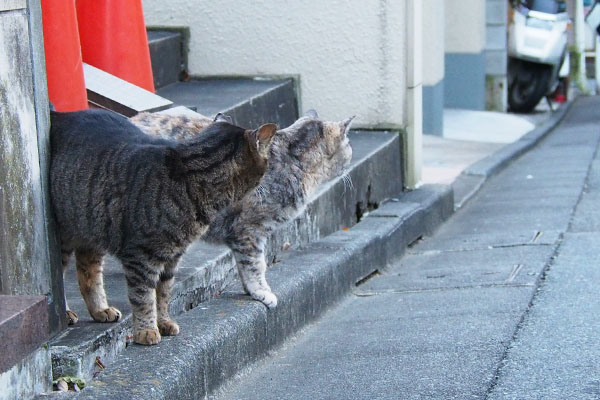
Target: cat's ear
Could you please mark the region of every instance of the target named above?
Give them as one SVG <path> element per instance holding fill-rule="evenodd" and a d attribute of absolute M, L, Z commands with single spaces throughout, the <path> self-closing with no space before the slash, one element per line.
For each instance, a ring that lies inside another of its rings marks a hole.
<path fill-rule="evenodd" d="M 317 119 L 319 118 L 317 113 L 316 110 L 312 109 L 309 109 L 309 110 L 305 112 L 304 116 L 313 119 Z"/>
<path fill-rule="evenodd" d="M 223 114 L 219 112 L 220 113 L 217 113 L 214 119 L 214 122 L 226 122 L 230 124 L 233 124 L 232 118 L 230 116 Z"/>
<path fill-rule="evenodd" d="M 345 135 L 347 134 L 350 128 L 351 124 L 355 117 L 356 116 L 353 116 L 349 118 L 340 122 L 339 121 L 340 127 L 340 131 Z"/>
<path fill-rule="evenodd" d="M 170 178 L 179 181 L 183 180 L 186 172 L 185 166 L 182 160 L 179 152 L 174 148 L 167 148 L 165 155 L 165 165 L 167 168 Z"/>
<path fill-rule="evenodd" d="M 271 142 L 278 128 L 277 124 L 269 123 L 261 126 L 257 129 L 253 131 L 247 131 L 247 138 L 251 146 L 262 158 L 266 158 L 268 154 L 268 150 Z"/>

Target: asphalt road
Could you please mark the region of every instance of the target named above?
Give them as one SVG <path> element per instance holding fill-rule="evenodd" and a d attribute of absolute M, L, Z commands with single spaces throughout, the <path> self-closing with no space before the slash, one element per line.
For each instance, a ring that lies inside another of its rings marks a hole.
<path fill-rule="evenodd" d="M 218 399 L 600 399 L 600 295 L 600 160 L 598 156 L 600 133 L 600 97 L 580 98 L 557 129 L 533 149 L 486 183 L 480 192 L 431 237 L 425 238 L 411 248 L 406 256 L 389 266 L 380 266 L 380 274 L 357 286 L 353 294 L 264 360 L 248 369 L 212 398 Z"/>

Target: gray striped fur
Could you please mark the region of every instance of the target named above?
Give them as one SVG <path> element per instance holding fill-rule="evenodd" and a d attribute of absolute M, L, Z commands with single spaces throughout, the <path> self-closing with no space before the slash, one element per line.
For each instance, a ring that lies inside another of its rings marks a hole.
<path fill-rule="evenodd" d="M 110 322 L 120 319 L 121 313 L 108 305 L 102 282 L 102 258 L 105 253 L 113 254 L 122 262 L 127 282 L 129 299 L 133 309 L 134 341 L 143 344 L 157 344 L 162 335 L 176 335 L 180 330 L 168 313 L 168 305 L 178 260 L 190 242 L 204 234 L 219 211 L 240 200 L 258 183 L 266 168 L 266 151 L 277 128 L 270 123 L 254 131 L 245 130 L 225 122 L 208 123 L 203 129 L 195 128 L 193 138 L 176 142 L 146 135 L 126 119 L 106 111 L 89 111 L 51 114 L 51 145 L 52 157 L 50 175 L 51 196 L 61 242 L 64 269 L 71 253 L 75 251 L 80 288 L 91 316 L 97 321 Z M 186 138 L 183 133 L 165 135 L 163 129 L 163 137 Z M 69 312 L 73 322 L 78 318 Z"/>
<path fill-rule="evenodd" d="M 320 184 L 342 174 L 351 160 L 352 152 L 347 135 L 352 118 L 341 122 L 325 122 L 317 119 L 316 113 L 311 114 L 300 119 L 288 128 L 278 131 L 273 140 L 269 152 L 267 170 L 257 187 L 233 205 L 222 210 L 211 223 L 206 239 L 225 243 L 233 250 L 244 289 L 248 294 L 271 308 L 277 306 L 277 298 L 272 292 L 265 278 L 266 264 L 264 252 L 267 238 L 276 227 L 295 218 L 304 208 L 309 198 Z"/>

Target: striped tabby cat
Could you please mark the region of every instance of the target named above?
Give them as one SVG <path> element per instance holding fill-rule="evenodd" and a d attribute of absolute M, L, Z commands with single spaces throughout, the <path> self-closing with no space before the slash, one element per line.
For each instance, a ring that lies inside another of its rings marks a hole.
<path fill-rule="evenodd" d="M 268 164 L 267 169 L 258 186 L 240 200 L 225 208 L 211 221 L 210 231 L 203 239 L 227 244 L 233 251 L 244 289 L 249 294 L 269 307 L 275 307 L 278 301 L 265 279 L 266 266 L 264 248 L 269 234 L 275 227 L 293 219 L 299 214 L 318 185 L 342 173 L 350 161 L 352 152 L 347 135 L 352 118 L 342 122 L 324 122 L 319 120 L 316 112 L 310 111 L 291 126 L 277 132 L 272 141 L 267 159 Z M 132 122 L 149 134 L 157 136 L 164 136 L 164 127 L 169 127 L 168 132 L 177 132 L 177 137 L 186 138 L 198 135 L 198 126 L 209 122 L 205 119 L 154 114 L 144 114 L 132 118 Z"/>
<path fill-rule="evenodd" d="M 240 200 L 257 185 L 265 170 L 267 153 L 277 127 L 269 123 L 252 132 L 222 121 L 208 123 L 201 135 L 191 139 L 175 142 L 146 135 L 124 118 L 107 111 L 90 110 L 72 113 L 51 113 L 51 150 L 50 187 L 53 206 L 58 226 L 64 269 L 71 253 L 75 252 L 79 287 L 93 320 L 104 322 L 117 321 L 122 314 L 117 309 L 108 305 L 103 285 L 102 260 L 105 253 L 112 253 L 122 262 L 127 282 L 128 295 L 133 311 L 134 342 L 149 345 L 158 343 L 163 335 L 177 335 L 179 330 L 178 324 L 169 317 L 168 308 L 177 263 L 190 242 L 204 234 L 219 211 Z M 182 137 L 176 134 L 163 136 Z M 70 314 L 76 323 L 75 313 Z"/>

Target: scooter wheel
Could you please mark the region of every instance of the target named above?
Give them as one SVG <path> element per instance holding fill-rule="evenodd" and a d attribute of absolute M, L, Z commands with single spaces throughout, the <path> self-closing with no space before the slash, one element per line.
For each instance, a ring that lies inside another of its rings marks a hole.
<path fill-rule="evenodd" d="M 544 66 L 535 66 L 531 65 L 526 68 L 533 68 L 530 72 L 516 78 L 508 91 L 508 103 L 511 111 L 515 112 L 524 113 L 531 112 L 543 97 L 547 93 L 551 76 L 551 70 Z"/>

